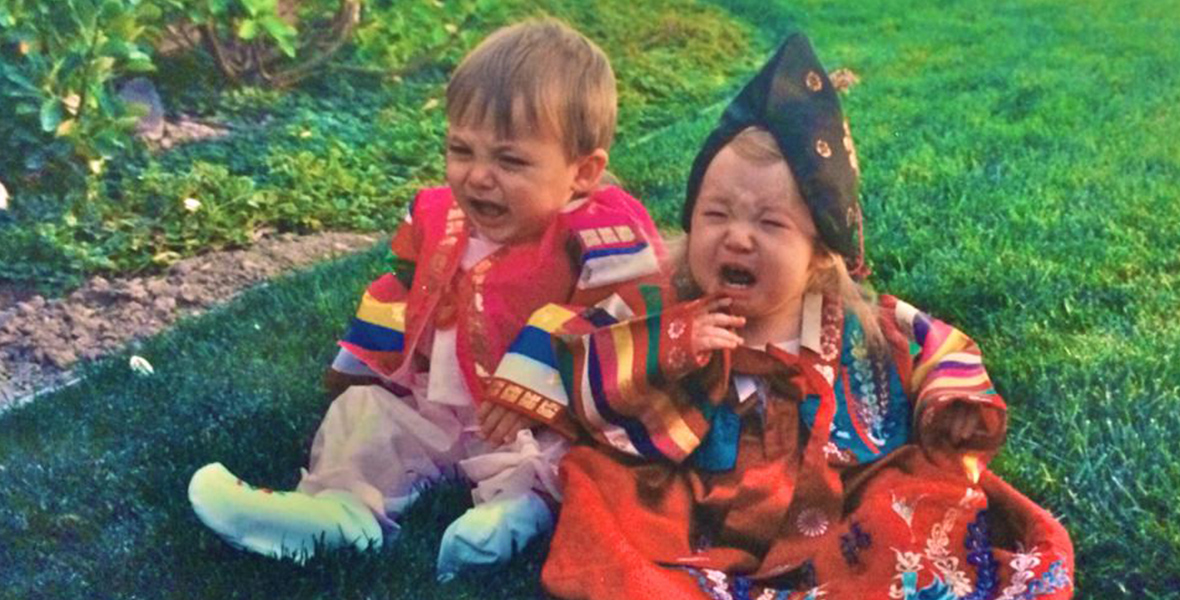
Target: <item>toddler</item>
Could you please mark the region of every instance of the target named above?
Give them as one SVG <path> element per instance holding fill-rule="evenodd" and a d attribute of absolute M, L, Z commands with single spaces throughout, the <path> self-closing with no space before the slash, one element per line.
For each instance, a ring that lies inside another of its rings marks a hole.
<path fill-rule="evenodd" d="M 195 473 L 188 491 L 195 511 L 203 522 L 231 544 L 263 554 L 305 559 L 318 547 L 373 546 L 397 530 L 396 519 L 428 483 L 450 474 L 461 474 L 473 483 L 475 506 L 446 529 L 438 556 L 438 575 L 443 580 L 469 565 L 502 563 L 530 540 L 552 528 L 551 504 L 560 499 L 555 463 L 568 446 L 560 432 L 573 430 L 557 417 L 560 407 L 545 399 L 511 409 L 481 401 L 488 378 L 532 312 L 549 302 L 597 303 L 610 298 L 616 285 L 656 278 L 663 245 L 644 207 L 616 186 L 600 186 L 614 132 L 616 113 L 615 80 L 607 58 L 593 43 L 560 22 L 544 20 L 515 25 L 493 33 L 463 60 L 447 86 L 446 187 L 423 190 L 392 240 L 393 270 L 369 286 L 327 379 L 330 388 L 345 390 L 332 402 L 314 440 L 308 466 L 295 492 L 275 493 L 246 485 L 217 462 Z"/>
<path fill-rule="evenodd" d="M 888 295 L 876 296 L 854 279 L 865 274 L 857 189 L 859 169 L 837 96 L 805 37 L 793 35 L 731 104 L 693 163 L 683 215 L 687 246 L 667 289 L 639 288 L 649 307 L 641 316 L 547 306 L 529 326 L 554 333 L 549 356 L 532 349 L 536 361 L 548 362 L 565 383 L 557 402 L 596 443 L 573 447 L 562 463 L 565 503 L 542 575 L 546 590 L 560 598 L 960 599 L 1067 598 L 1072 594 L 1072 546 L 1060 523 L 984 468 L 1006 436 L 1006 406 L 990 382 L 977 347 L 965 334 Z M 535 371 L 517 369 L 510 353 L 492 388 L 542 392 Z"/>

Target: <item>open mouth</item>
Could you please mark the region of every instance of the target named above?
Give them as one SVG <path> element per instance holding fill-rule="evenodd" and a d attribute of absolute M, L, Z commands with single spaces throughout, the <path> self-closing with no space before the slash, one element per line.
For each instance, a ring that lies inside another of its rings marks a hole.
<path fill-rule="evenodd" d="M 720 280 L 725 287 L 746 288 L 753 286 L 757 281 L 756 275 L 750 270 L 743 267 L 731 265 L 723 265 L 720 271 Z"/>
<path fill-rule="evenodd" d="M 474 199 L 470 199 L 469 204 L 478 217 L 485 219 L 495 219 L 505 215 L 509 212 L 505 207 L 495 203 L 484 200 Z"/>

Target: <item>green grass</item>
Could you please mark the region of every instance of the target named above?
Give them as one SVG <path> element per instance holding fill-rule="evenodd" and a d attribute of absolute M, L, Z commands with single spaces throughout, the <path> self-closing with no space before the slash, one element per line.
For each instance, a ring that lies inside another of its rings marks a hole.
<path fill-rule="evenodd" d="M 860 155 L 868 250 L 876 285 L 962 327 L 981 343 L 994 379 L 1011 407 L 1011 434 L 996 470 L 1063 519 L 1077 546 L 1079 598 L 1180 598 L 1180 457 L 1173 438 L 1180 425 L 1180 327 L 1174 317 L 1180 297 L 1180 33 L 1180 2 L 1135 0 L 1112 5 L 1095 0 L 830 3 L 814 0 L 770 6 L 755 0 L 732 0 L 715 3 L 759 30 L 746 54 L 765 54 L 782 32 L 798 27 L 809 33 L 825 66 L 852 68 L 863 80 L 844 100 Z M 260 485 L 292 486 L 326 402 L 314 382 L 362 286 L 382 266 L 376 251 L 284 279 L 150 341 L 137 351 L 157 365 L 156 377 L 135 378 L 121 355 L 91 368 L 84 382 L 0 418 L 0 597 L 533 597 L 542 548 L 534 548 L 504 574 L 463 578 L 443 588 L 431 583 L 431 562 L 444 523 L 462 510 L 466 493 L 454 486 L 431 495 L 407 519 L 404 537 L 378 554 L 330 557 L 302 569 L 232 551 L 197 524 L 183 495 L 188 476 L 201 464 L 216 459 Z M 676 105 L 673 115 L 624 133 L 613 153 L 613 168 L 664 225 L 675 224 L 689 161 L 720 110 L 717 100 L 755 66 L 746 61 L 709 94 Z M 605 18 L 600 27 L 626 27 Z"/>

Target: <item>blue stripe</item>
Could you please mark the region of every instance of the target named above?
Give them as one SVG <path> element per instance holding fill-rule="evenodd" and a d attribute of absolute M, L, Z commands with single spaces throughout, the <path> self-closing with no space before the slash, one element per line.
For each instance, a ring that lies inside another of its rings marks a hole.
<path fill-rule="evenodd" d="M 606 400 L 602 389 L 601 374 L 595 339 L 591 337 L 590 351 L 587 358 L 592 396 L 596 407 L 600 415 L 607 421 L 623 429 L 632 443 L 640 453 L 647 457 L 666 458 L 655 446 L 651 441 L 646 430 L 639 421 L 620 415 L 614 411 Z"/>
<path fill-rule="evenodd" d="M 593 250 L 586 252 L 583 257 L 584 261 L 602 257 L 615 255 L 634 254 L 640 252 L 648 247 L 648 244 L 644 242 L 634 246 L 626 247 L 605 248 Z"/>
<path fill-rule="evenodd" d="M 556 357 L 553 351 L 550 334 L 532 325 L 525 327 L 514 341 L 509 349 L 510 353 L 518 354 L 556 369 L 557 365 Z"/>
<path fill-rule="evenodd" d="M 402 332 L 370 323 L 354 317 L 349 330 L 343 340 L 363 348 L 372 351 L 402 351 L 404 343 Z"/>

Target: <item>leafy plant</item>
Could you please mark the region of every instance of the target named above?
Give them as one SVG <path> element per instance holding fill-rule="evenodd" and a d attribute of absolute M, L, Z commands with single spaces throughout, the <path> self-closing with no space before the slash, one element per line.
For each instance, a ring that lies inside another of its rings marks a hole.
<path fill-rule="evenodd" d="M 328 0 L 318 0 L 302 2 L 277 0 L 156 0 L 166 6 L 173 22 L 165 30 L 174 40 L 191 47 L 201 46 L 212 56 L 223 75 L 235 83 L 255 83 L 278 87 L 288 87 L 310 76 L 347 42 L 359 21 L 362 5 L 362 0 L 339 0 L 329 7 Z"/>
<path fill-rule="evenodd" d="M 105 161 L 127 149 L 127 133 L 136 119 L 115 96 L 111 81 L 124 74 L 152 71 L 151 57 L 141 42 L 145 32 L 144 21 L 160 16 L 156 5 L 138 0 L 65 0 L 49 3 L 33 0 L 4 0 L 0 6 L 0 111 L 6 116 L 0 122 L 0 174 L 19 192 L 22 181 L 47 181 L 53 187 L 77 186 L 87 173 L 100 173 Z"/>

